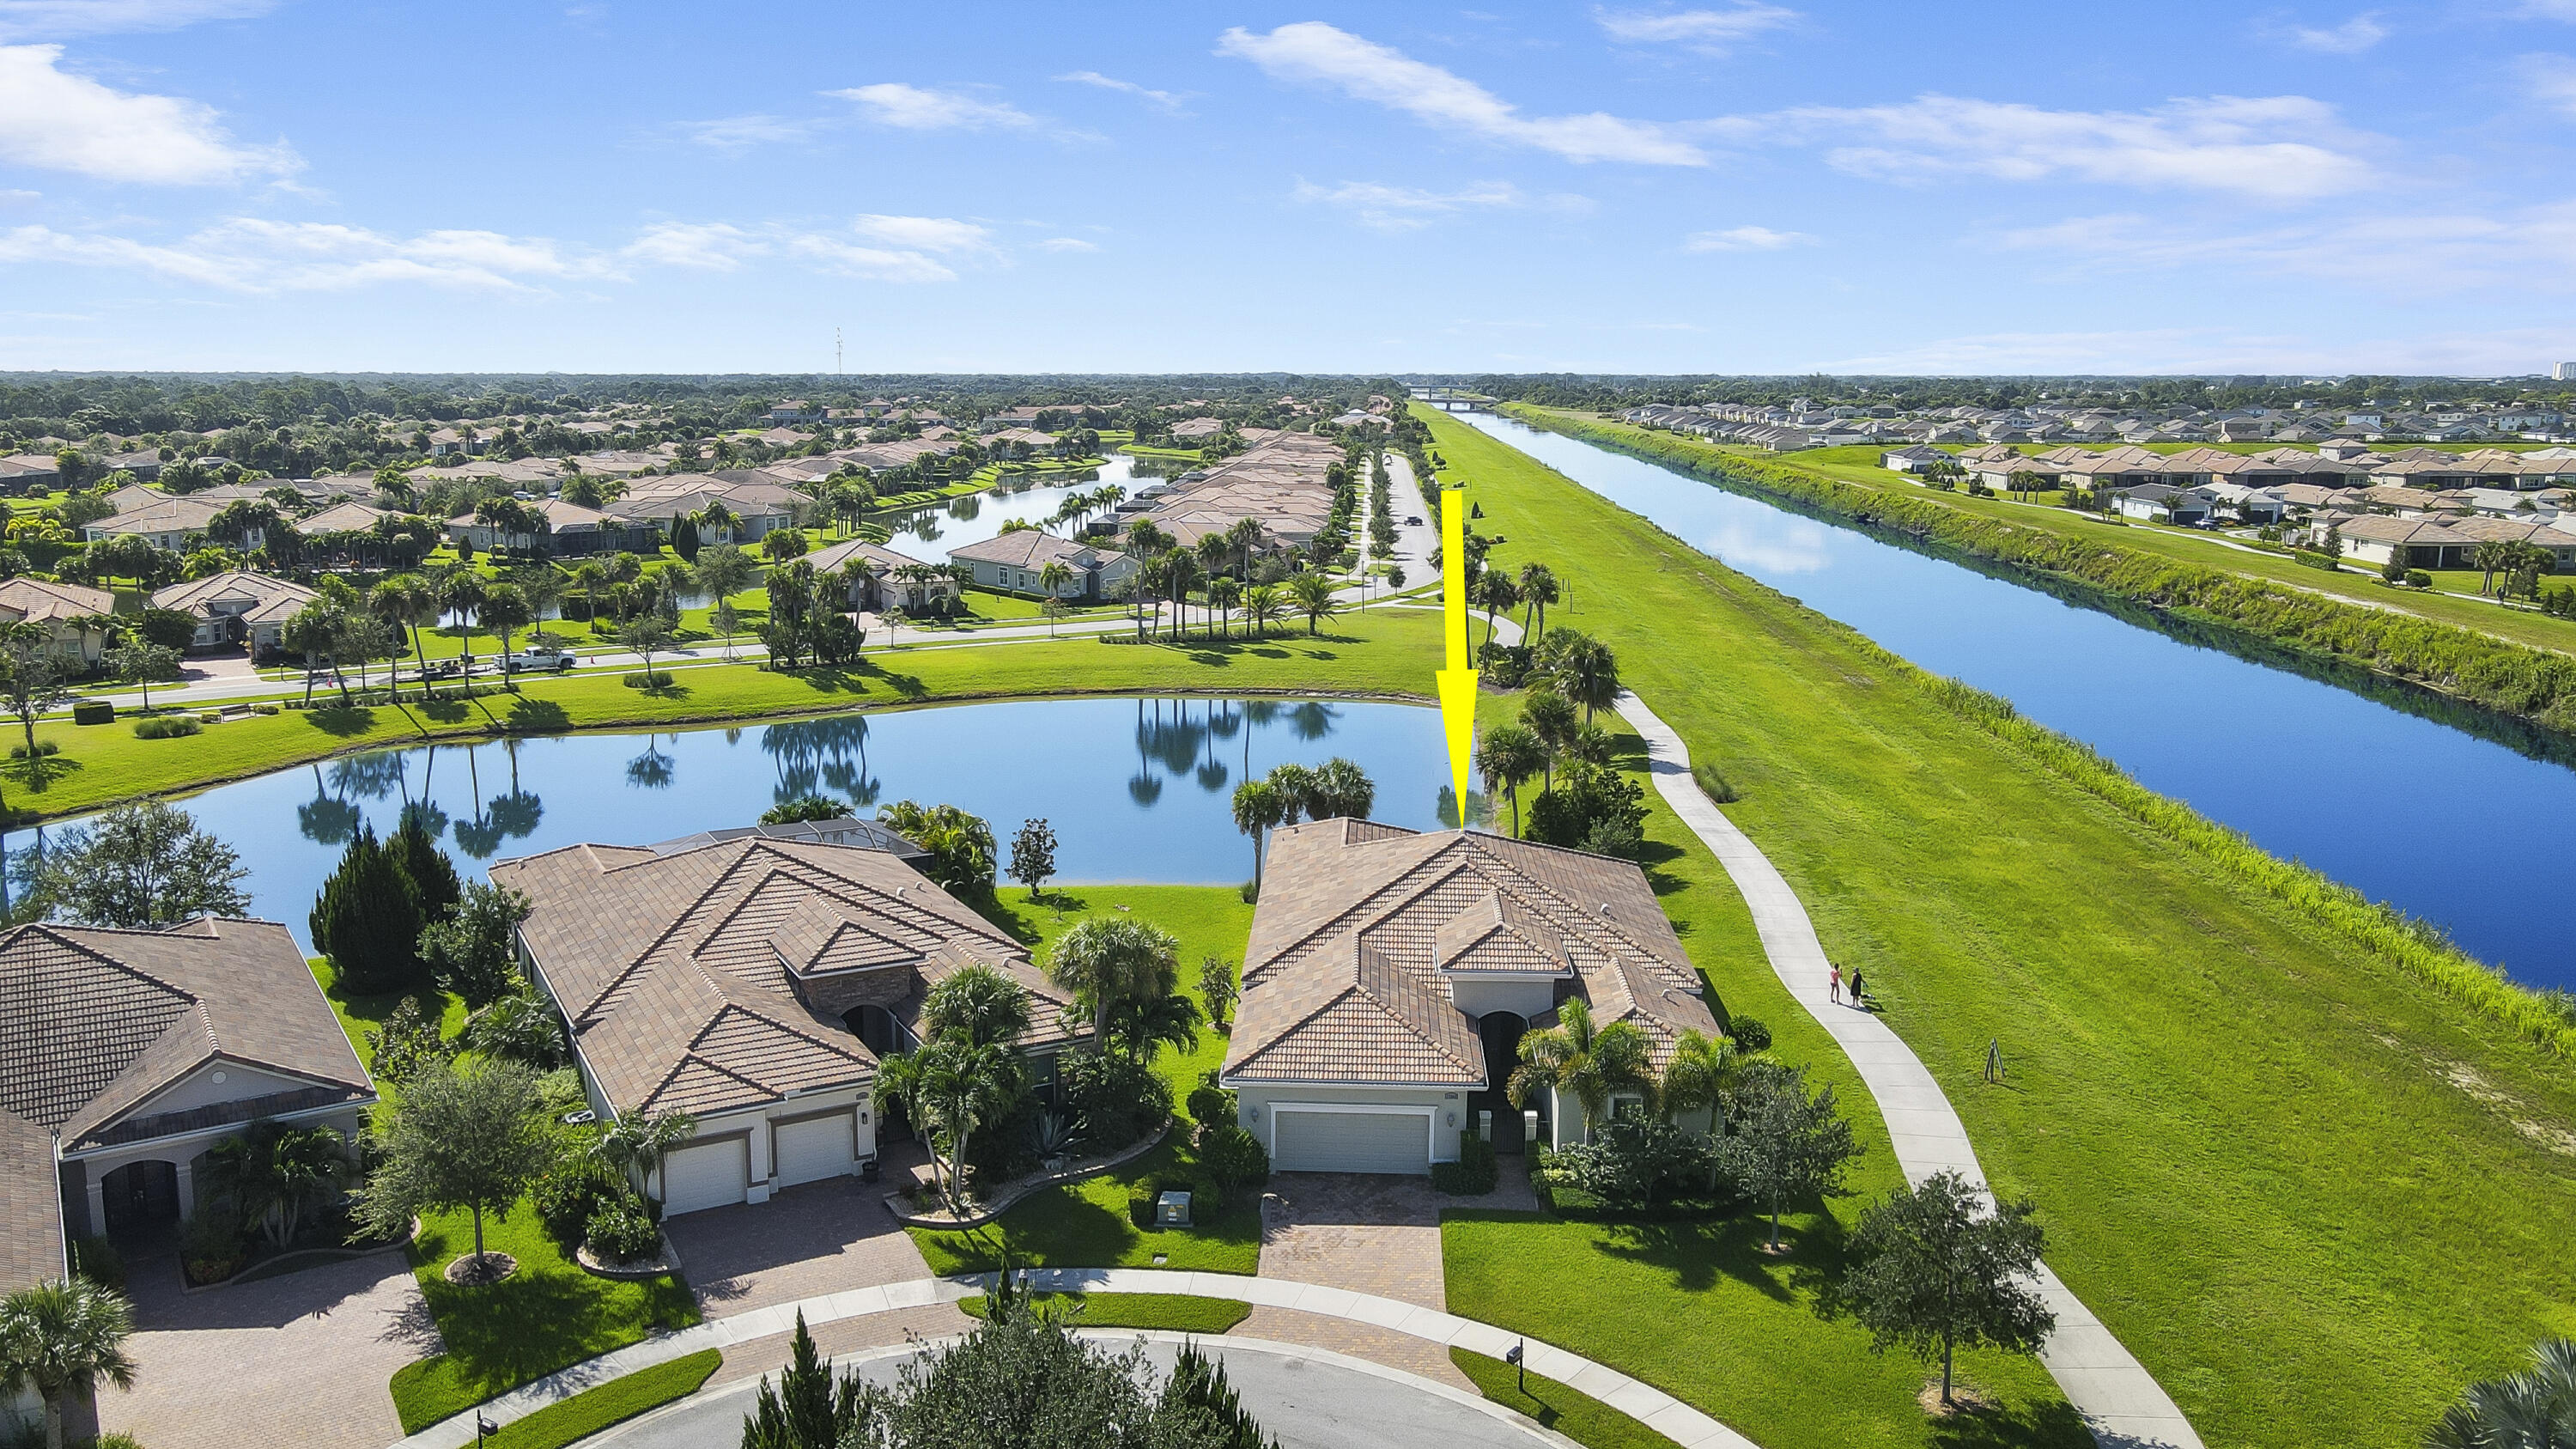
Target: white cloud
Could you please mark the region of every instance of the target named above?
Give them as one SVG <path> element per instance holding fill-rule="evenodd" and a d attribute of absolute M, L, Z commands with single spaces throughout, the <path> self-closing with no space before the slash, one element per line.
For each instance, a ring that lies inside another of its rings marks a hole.
<path fill-rule="evenodd" d="M 48 45 L 0 46 L 0 160 L 114 181 L 166 184 L 212 184 L 291 175 L 302 162 L 283 144 L 266 147 L 241 145 L 226 133 L 213 109 L 183 98 L 121 92 L 58 68 L 62 46 Z"/>
<path fill-rule="evenodd" d="M 0 0 L 0 38 L 64 38 L 81 35 L 174 29 L 206 21 L 256 17 L 272 9 L 276 0 Z"/>
<path fill-rule="evenodd" d="M 2256 272 L 2313 276 L 2411 293 L 2464 291 L 2484 287 L 2576 291 L 2576 201 L 2561 201 L 2494 216 L 2461 213 L 2397 214 L 2373 212 L 2249 230 L 2223 231 L 2177 227 L 2170 216 L 2106 215 L 2001 234 L 2000 244 L 2057 259 L 2073 270 L 2153 270 L 2212 265 Z"/>
<path fill-rule="evenodd" d="M 1064 253 L 1085 253 L 1096 252 L 1100 249 L 1096 244 L 1082 239 L 1058 236 L 1045 239 L 1036 244 L 1043 250 Z"/>
<path fill-rule="evenodd" d="M 511 237 L 487 231 L 440 230 L 402 239 L 355 226 L 234 218 L 165 245 L 100 233 L 65 233 L 40 225 L 0 231 L 0 261 L 62 263 L 135 269 L 242 292 L 333 290 L 387 282 L 415 282 L 475 289 L 518 289 L 533 281 L 605 274 L 600 263 L 568 256 L 549 240 Z"/>
<path fill-rule="evenodd" d="M 1111 77 L 1098 72 L 1085 70 L 1056 76 L 1056 81 L 1081 84 L 1137 96 L 1170 111 L 1180 111 L 1185 97 L 1179 93 L 1149 88 L 1135 82 Z"/>
<path fill-rule="evenodd" d="M 720 271 L 737 271 L 745 258 L 767 255 L 771 249 L 765 239 L 727 223 L 665 223 L 649 226 L 621 252 L 624 256 L 646 264 Z"/>
<path fill-rule="evenodd" d="M 881 83 L 823 93 L 859 105 L 870 119 L 884 125 L 913 130 L 1023 128 L 1035 125 L 1035 118 L 1007 103 L 987 101 L 952 91 L 938 91 L 901 83 Z"/>
<path fill-rule="evenodd" d="M 1742 41 L 1763 33 L 1788 27 L 1803 18 L 1797 11 L 1753 0 L 1744 0 L 1728 8 L 1657 12 L 1596 9 L 1593 18 L 1614 39 L 1636 43 L 1677 43 L 1704 54 L 1724 54 Z"/>
<path fill-rule="evenodd" d="M 799 142 L 810 139 L 822 123 L 764 114 L 747 114 L 731 117 L 675 123 L 674 129 L 695 143 L 717 149 L 731 151 L 761 145 Z"/>
<path fill-rule="evenodd" d="M 2535 99 L 2555 109 L 2576 115 L 2576 59 L 2562 54 L 2536 53 L 2520 57 L 2517 67 L 2529 94 Z"/>
<path fill-rule="evenodd" d="M 1792 231 L 1782 231 L 1756 225 L 1749 225 L 1726 229 L 1692 233 L 1685 241 L 1684 250 L 1694 253 L 1772 251 L 1816 244 L 1818 239 L 1811 235 Z"/>
<path fill-rule="evenodd" d="M 861 235 L 914 251 L 943 252 L 990 250 L 993 236 L 986 227 L 957 219 L 867 214 L 854 219 L 853 228 Z"/>
<path fill-rule="evenodd" d="M 1525 201 L 1518 189 L 1505 182 L 1479 182 L 1452 192 L 1436 192 L 1372 182 L 1345 182 L 1330 189 L 1300 180 L 1295 195 L 1299 201 L 1329 205 L 1352 211 L 1362 223 L 1386 231 L 1414 230 L 1430 225 L 1435 218 L 1471 210 L 1519 207 Z"/>
<path fill-rule="evenodd" d="M 2297 47 L 2326 54 L 2353 55 L 2362 53 L 2376 46 L 2392 32 L 2379 21 L 2379 12 L 2373 11 L 2360 14 L 2338 25 L 2323 27 L 2288 26 L 2278 32 L 2283 40 Z"/>
<path fill-rule="evenodd" d="M 1817 360 L 1797 365 L 1827 372 L 1965 376 L 2085 373 L 2112 375 L 2269 373 L 2338 376 L 2353 372 L 2456 376 L 2511 375 L 2531 372 L 2534 359 L 2576 354 L 2576 330 L 2538 328 L 2393 338 L 2334 340 L 2192 327 L 2184 328 L 2058 332 L 2001 332 L 1948 338 L 1862 356 Z"/>
<path fill-rule="evenodd" d="M 1810 107 L 1720 123 L 1722 130 L 1750 138 L 1798 139 L 1854 134 L 1870 143 L 1835 146 L 1826 153 L 1830 164 L 1851 174 L 1899 182 L 1972 175 L 2011 181 L 2066 179 L 2139 187 L 2213 190 L 2269 201 L 2301 201 L 2358 190 L 2376 179 L 2369 163 L 2339 148 L 2352 144 L 2330 105 L 2301 96 L 2188 98 L 2145 112 L 2050 111 L 2031 106 L 1928 94 L 1902 104 L 1857 108 Z"/>
<path fill-rule="evenodd" d="M 944 264 L 917 251 L 894 250 L 858 245 L 825 235 L 808 233 L 789 236 L 785 241 L 787 250 L 817 263 L 826 270 L 863 279 L 908 283 L 955 281 L 957 274 Z"/>
<path fill-rule="evenodd" d="M 1619 161 L 1652 165 L 1702 166 L 1707 160 L 1700 148 L 1662 125 L 1599 113 L 1531 118 L 1473 82 L 1323 22 L 1309 21 L 1280 26 L 1265 35 L 1231 28 L 1220 39 L 1218 54 L 1249 60 L 1276 79 L 1332 86 L 1351 96 L 1403 111 L 1430 125 L 1456 130 L 1500 143 L 1543 150 L 1574 162 Z"/>

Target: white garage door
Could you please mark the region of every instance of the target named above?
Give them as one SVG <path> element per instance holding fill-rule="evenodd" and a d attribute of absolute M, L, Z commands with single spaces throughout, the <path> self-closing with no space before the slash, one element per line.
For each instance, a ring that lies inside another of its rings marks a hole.
<path fill-rule="evenodd" d="M 748 1183 L 748 1137 L 738 1138 L 680 1149 L 669 1154 L 663 1162 L 665 1212 L 678 1213 L 742 1202 L 746 1198 Z"/>
<path fill-rule="evenodd" d="M 835 1115 L 778 1125 L 775 1138 L 776 1172 L 781 1186 L 788 1186 L 850 1173 L 854 1167 L 854 1112 L 842 1112 Z"/>
<path fill-rule="evenodd" d="M 1429 1169 L 1428 1118 L 1426 1114 L 1337 1112 L 1274 1108 L 1275 1143 L 1272 1164 L 1275 1170 L 1426 1174 Z"/>

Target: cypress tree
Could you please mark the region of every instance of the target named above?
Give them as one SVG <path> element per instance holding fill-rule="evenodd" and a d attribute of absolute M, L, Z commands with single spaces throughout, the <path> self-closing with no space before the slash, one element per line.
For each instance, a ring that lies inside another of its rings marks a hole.
<path fill-rule="evenodd" d="M 405 875 L 421 922 L 425 925 L 444 920 L 461 898 L 461 880 L 451 860 L 425 829 L 416 812 L 407 812 L 398 830 L 385 841 L 385 849 Z"/>
<path fill-rule="evenodd" d="M 308 921 L 316 949 L 328 958 L 338 981 L 349 993 L 374 994 L 412 989 L 419 984 L 417 942 L 422 923 L 410 881 L 392 855 L 380 845 L 371 828 L 362 827 L 320 892 Z"/>
<path fill-rule="evenodd" d="M 677 520 L 673 529 L 671 541 L 674 552 L 683 561 L 694 562 L 700 551 L 702 542 L 694 521 L 687 518 Z"/>

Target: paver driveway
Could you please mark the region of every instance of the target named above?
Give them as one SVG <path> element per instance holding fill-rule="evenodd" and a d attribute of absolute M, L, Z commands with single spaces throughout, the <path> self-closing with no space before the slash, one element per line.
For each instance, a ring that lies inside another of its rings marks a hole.
<path fill-rule="evenodd" d="M 1365 1174 L 1274 1173 L 1264 1199 L 1259 1274 L 1346 1289 L 1438 1309 L 1446 1305 L 1437 1211 L 1443 1200 L 1423 1177 Z M 1377 1361 L 1443 1383 L 1473 1388 L 1439 1346 L 1370 1325 L 1260 1306 L 1232 1332 L 1242 1336 L 1325 1347 Z"/>
<path fill-rule="evenodd" d="M 837 1178 L 784 1190 L 763 1204 L 732 1206 L 679 1215 L 668 1221 L 667 1231 L 706 1317 L 717 1318 L 826 1293 L 929 1277 L 926 1260 L 881 1202 L 886 1187 L 852 1178 Z"/>
<path fill-rule="evenodd" d="M 182 1294 L 175 1259 L 159 1258 L 135 1262 L 129 1283 L 139 1329 L 129 1344 L 138 1366 L 134 1390 L 100 1394 L 101 1427 L 130 1434 L 153 1449 L 234 1449 L 261 1444 L 302 1449 L 380 1449 L 403 1434 L 386 1386 L 395 1369 L 437 1348 L 435 1334 L 404 1254 L 388 1253 L 196 1294 Z"/>

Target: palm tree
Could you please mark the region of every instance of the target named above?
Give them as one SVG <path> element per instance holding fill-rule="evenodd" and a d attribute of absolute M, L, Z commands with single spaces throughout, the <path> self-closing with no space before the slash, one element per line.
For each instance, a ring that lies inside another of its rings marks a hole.
<path fill-rule="evenodd" d="M 1220 637 L 1230 637 L 1230 613 L 1240 597 L 1240 584 L 1231 577 L 1220 576 L 1211 579 L 1205 588 L 1207 604 L 1220 614 Z"/>
<path fill-rule="evenodd" d="M 1474 601 L 1483 607 L 1488 616 L 1488 644 L 1495 639 L 1497 613 L 1510 610 L 1518 606 L 1520 599 L 1519 591 L 1509 576 L 1497 570 L 1484 573 L 1474 593 Z"/>
<path fill-rule="evenodd" d="M 1573 631 L 1563 631 L 1547 648 L 1544 675 L 1559 693 L 1583 707 L 1585 720 L 1588 725 L 1596 709 L 1614 706 L 1622 688 L 1614 654 L 1601 640 Z"/>
<path fill-rule="evenodd" d="M 478 610 L 480 621 L 500 634 L 505 680 L 515 688 L 515 682 L 509 674 L 507 661 L 512 636 L 516 630 L 533 622 L 534 612 L 517 586 L 507 583 L 495 583 L 487 589 Z"/>
<path fill-rule="evenodd" d="M 40 1282 L 0 1298 L 0 1383 L 12 1397 L 32 1387 L 44 1404 L 47 1449 L 64 1449 L 64 1404 L 73 1399 L 87 1400 L 101 1379 L 122 1390 L 133 1386 L 137 1366 L 124 1347 L 133 1330 L 130 1304 L 121 1296 L 81 1278 Z"/>
<path fill-rule="evenodd" d="M 1051 559 L 1037 570 L 1037 582 L 1044 595 L 1051 598 L 1060 597 L 1064 587 L 1073 581 L 1074 575 L 1070 567 L 1060 559 Z"/>
<path fill-rule="evenodd" d="M 712 542 L 730 543 L 734 541 L 732 536 L 740 518 L 721 499 L 711 501 L 693 517 L 705 536 Z"/>
<path fill-rule="evenodd" d="M 593 1155 L 635 1180 L 656 1203 L 662 1199 L 652 1191 L 655 1170 L 670 1152 L 688 1141 L 696 1133 L 696 1119 L 686 1112 L 676 1111 L 620 1118 L 591 1143 Z"/>
<path fill-rule="evenodd" d="M 584 559 L 571 568 L 571 580 L 584 594 L 588 614 L 595 628 L 598 619 L 600 587 L 609 579 L 606 567 L 597 559 Z"/>
<path fill-rule="evenodd" d="M 882 1061 L 873 1094 L 881 1112 L 886 1101 L 899 1102 L 933 1149 L 935 1173 L 945 1167 L 942 1191 L 953 1211 L 963 1201 L 962 1173 L 974 1132 L 1007 1114 L 1026 1090 L 1018 1054 L 997 1043 L 976 1044 L 957 1032 L 931 1040 L 912 1052 Z"/>
<path fill-rule="evenodd" d="M 1366 819 L 1374 804 L 1375 785 L 1359 764 L 1347 758 L 1336 756 L 1310 771 L 1305 786 L 1310 817 L 1318 819 L 1341 818 Z"/>
<path fill-rule="evenodd" d="M 1298 575 L 1290 581 L 1289 593 L 1295 609 L 1306 617 L 1309 624 L 1310 637 L 1317 634 L 1320 620 L 1337 612 L 1337 605 L 1330 583 L 1321 574 L 1309 571 Z"/>
<path fill-rule="evenodd" d="M 971 963 L 939 981 L 926 994 L 921 1011 L 924 1033 L 932 1037 L 960 1034 L 972 1044 L 1006 1043 L 1027 1030 L 1031 1023 L 1028 992 L 1016 982 L 988 964 Z"/>
<path fill-rule="evenodd" d="M 437 610 L 435 597 L 426 583 L 416 575 L 400 575 L 379 583 L 371 595 L 371 608 L 390 624 L 409 632 L 424 699 L 429 693 L 429 682 L 426 654 L 422 646 L 420 629 L 423 624 L 435 622 Z"/>
<path fill-rule="evenodd" d="M 1649 1095 L 1653 1088 L 1650 1041 L 1636 1024 L 1621 1020 L 1596 1028 L 1587 1005 L 1580 998 L 1570 998 L 1558 1007 L 1559 1025 L 1527 1032 L 1520 1041 L 1520 1061 L 1507 1082 L 1507 1097 L 1518 1109 L 1543 1088 L 1574 1098 L 1584 1116 L 1583 1131 L 1587 1137 L 1593 1124 L 1606 1120 L 1615 1095 L 1626 1090 Z"/>
<path fill-rule="evenodd" d="M 1157 996 L 1134 997 L 1123 1002 L 1112 1012 L 1111 1038 L 1128 1056 L 1141 1063 L 1149 1060 L 1155 1046 L 1168 1046 L 1177 1052 L 1187 1052 L 1196 1044 L 1197 1030 L 1205 1017 L 1196 1002 L 1185 993 L 1173 992 Z"/>
<path fill-rule="evenodd" d="M 1247 617 L 1248 632 L 1255 638 L 1265 637 L 1269 629 L 1285 612 L 1286 602 L 1277 586 L 1270 584 L 1254 584 L 1243 596 L 1242 605 Z"/>
<path fill-rule="evenodd" d="M 1684 1113 L 1717 1110 L 1739 1072 L 1740 1064 L 1734 1040 L 1724 1035 L 1712 1037 L 1695 1029 L 1686 1029 L 1677 1038 L 1671 1059 L 1666 1063 L 1656 1095 L 1659 1112 L 1667 1121 Z"/>
<path fill-rule="evenodd" d="M 2483 595 L 2491 592 L 2495 573 L 2511 568 L 2514 560 L 2512 546 L 2500 540 L 2485 540 L 2476 545 L 2471 554 L 2471 564 L 2482 572 L 2481 591 Z"/>
<path fill-rule="evenodd" d="M 1530 776 L 1544 769 L 1546 753 L 1537 736 L 1531 730 L 1515 724 L 1498 724 L 1487 728 L 1476 753 L 1490 795 L 1499 791 L 1508 795 L 1512 803 L 1514 836 L 1521 834 L 1517 789 Z"/>
<path fill-rule="evenodd" d="M 1089 918 L 1077 924 L 1059 940 L 1045 967 L 1050 979 L 1079 998 L 1087 997 L 1092 1008 L 1094 1043 L 1106 1052 L 1112 1011 L 1119 1003 L 1137 997 L 1169 994 L 1178 972 L 1178 944 L 1168 932 L 1135 918 Z"/>
<path fill-rule="evenodd" d="M 1257 518 L 1247 516 L 1236 521 L 1228 530 L 1225 536 L 1228 543 L 1237 553 L 1241 578 L 1248 583 L 1252 578 L 1252 552 L 1262 544 L 1266 535 L 1265 525 Z"/>
<path fill-rule="evenodd" d="M 1233 820 L 1241 832 L 1252 838 L 1255 851 L 1254 896 L 1259 896 L 1263 865 L 1263 832 L 1281 823 L 1285 814 L 1284 803 L 1276 789 L 1264 779 L 1249 779 L 1238 785 L 1232 797 Z"/>
<path fill-rule="evenodd" d="M 1577 718 L 1573 704 L 1552 689 L 1541 687 L 1526 691 L 1520 722 L 1536 736 L 1543 750 L 1542 770 L 1546 773 L 1542 791 L 1552 789 L 1552 768 L 1557 758 L 1571 741 L 1577 728 Z"/>
<path fill-rule="evenodd" d="M 1534 645 L 1545 630 L 1545 610 L 1560 599 L 1560 586 L 1552 571 L 1543 564 L 1533 562 L 1524 565 L 1520 573 L 1517 586 L 1518 595 L 1530 611 L 1524 642 Z"/>
<path fill-rule="evenodd" d="M 462 665 L 464 679 L 469 685 L 472 666 L 471 638 L 485 594 L 485 583 L 470 565 L 460 564 L 445 570 L 435 584 L 442 609 L 456 613 L 463 634 Z"/>
<path fill-rule="evenodd" d="M 2563 1449 L 2576 1443 L 2576 1340 L 2553 1338 L 2540 1341 L 2531 1351 L 2532 1367 L 2522 1372 L 2471 1385 L 2428 1435 L 2428 1449 Z"/>
<path fill-rule="evenodd" d="M 1196 554 L 1187 549 L 1175 548 L 1165 555 L 1164 562 L 1169 594 L 1175 605 L 1173 638 L 1178 639 L 1186 634 L 1186 606 L 1191 588 L 1195 586 L 1203 572 Z"/>

